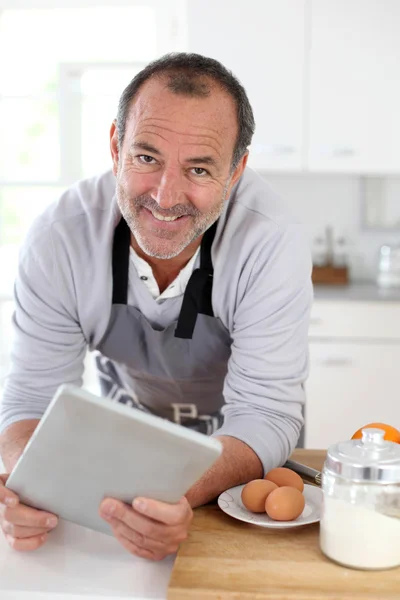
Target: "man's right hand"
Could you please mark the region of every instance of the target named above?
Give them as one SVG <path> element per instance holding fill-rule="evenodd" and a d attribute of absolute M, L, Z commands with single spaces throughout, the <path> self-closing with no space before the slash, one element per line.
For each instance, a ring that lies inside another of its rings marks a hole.
<path fill-rule="evenodd" d="M 58 523 L 58 519 L 56 515 L 26 506 L 20 503 L 17 495 L 9 489 L 5 487 L 8 475 L 0 475 L 0 526 L 10 546 L 19 551 L 29 551 L 37 549 L 45 543 L 48 532 L 55 528 Z"/>

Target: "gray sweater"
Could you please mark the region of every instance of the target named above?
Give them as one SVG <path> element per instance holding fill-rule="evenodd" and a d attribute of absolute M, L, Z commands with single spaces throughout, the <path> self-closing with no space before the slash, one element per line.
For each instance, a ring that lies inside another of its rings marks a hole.
<path fill-rule="evenodd" d="M 212 301 L 214 312 L 228 330 L 232 339 L 231 352 L 224 388 L 224 424 L 214 435 L 228 435 L 240 439 L 251 447 L 261 459 L 265 470 L 284 462 L 295 446 L 302 424 L 303 385 L 308 371 L 308 327 L 312 295 L 310 251 L 303 228 L 286 214 L 280 202 L 263 178 L 248 168 L 234 188 L 219 222 L 212 250 L 214 277 Z M 120 217 L 114 194 L 115 180 L 110 171 L 101 176 L 79 182 L 68 190 L 34 222 L 21 249 L 19 267 L 15 285 L 14 342 L 12 350 L 12 364 L 0 409 L 0 432 L 18 420 L 41 418 L 60 383 L 82 384 L 83 362 L 88 347 L 95 350 L 106 329 L 110 314 L 112 294 L 111 254 L 114 228 Z M 164 326 L 177 319 L 183 296 L 159 304 L 144 302 L 141 290 L 130 290 L 129 298 L 150 322 Z M 120 370 L 129 387 L 129 371 Z"/>

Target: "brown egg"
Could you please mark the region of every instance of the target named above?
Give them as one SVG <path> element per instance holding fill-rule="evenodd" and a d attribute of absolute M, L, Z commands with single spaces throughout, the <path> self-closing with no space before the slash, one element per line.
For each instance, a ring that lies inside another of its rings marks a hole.
<path fill-rule="evenodd" d="M 296 519 L 303 512 L 305 505 L 305 499 L 302 493 L 293 487 L 283 486 L 284 487 L 279 487 L 268 496 L 265 505 L 265 510 L 270 518 L 279 521 L 290 521 Z"/>
<path fill-rule="evenodd" d="M 283 467 L 279 467 L 271 470 L 265 475 L 265 479 L 273 482 L 279 487 L 286 486 L 293 487 L 297 489 L 302 493 L 304 489 L 304 485 L 303 481 L 299 475 L 290 469 Z"/>
<path fill-rule="evenodd" d="M 264 479 L 256 479 L 246 484 L 242 491 L 241 496 L 242 501 L 245 507 L 252 512 L 261 513 L 265 513 L 265 502 L 270 493 L 279 488 L 273 482 L 267 481 Z"/>

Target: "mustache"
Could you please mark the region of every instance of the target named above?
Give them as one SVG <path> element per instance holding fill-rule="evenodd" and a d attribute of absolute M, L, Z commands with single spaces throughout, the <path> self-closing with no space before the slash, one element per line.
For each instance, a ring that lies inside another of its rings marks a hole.
<path fill-rule="evenodd" d="M 142 195 L 135 198 L 134 202 L 137 207 L 142 207 L 147 209 L 152 212 L 156 212 L 164 217 L 174 217 L 191 216 L 196 217 L 201 216 L 201 212 L 197 208 L 190 204 L 178 204 L 174 205 L 171 209 L 166 210 L 161 208 L 158 204 L 152 197 L 146 195 Z"/>

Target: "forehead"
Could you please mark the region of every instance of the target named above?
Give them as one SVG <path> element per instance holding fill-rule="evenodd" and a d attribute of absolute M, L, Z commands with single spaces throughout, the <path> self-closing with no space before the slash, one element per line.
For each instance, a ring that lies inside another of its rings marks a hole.
<path fill-rule="evenodd" d="M 235 144 L 238 130 L 236 106 L 232 97 L 214 82 L 210 82 L 210 94 L 205 97 L 192 96 L 174 93 L 168 89 L 166 80 L 151 79 L 141 87 L 131 104 L 126 125 L 126 138 L 130 141 L 137 135 L 151 133 L 161 136 L 165 139 L 181 139 L 190 143 L 215 143 L 221 150 L 231 154 Z"/>

